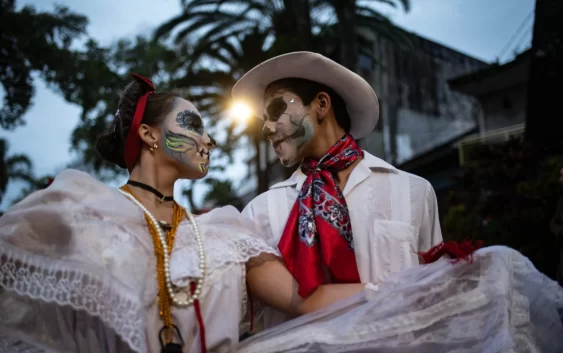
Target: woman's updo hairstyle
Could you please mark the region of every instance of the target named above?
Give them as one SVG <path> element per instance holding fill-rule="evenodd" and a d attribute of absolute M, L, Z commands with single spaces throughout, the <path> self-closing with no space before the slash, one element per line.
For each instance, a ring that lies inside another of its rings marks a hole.
<path fill-rule="evenodd" d="M 96 147 L 101 156 L 106 160 L 116 164 L 122 168 L 127 168 L 124 158 L 124 147 L 132 122 L 138 100 L 143 95 L 152 89 L 149 86 L 141 81 L 132 81 L 125 89 L 121 96 L 118 104 L 118 108 L 111 131 L 99 137 Z M 145 110 L 142 119 L 142 123 L 150 126 L 154 126 L 162 123 L 167 114 L 173 109 L 176 98 L 183 98 L 179 93 L 167 92 L 162 93 L 154 93 L 149 95 Z"/>

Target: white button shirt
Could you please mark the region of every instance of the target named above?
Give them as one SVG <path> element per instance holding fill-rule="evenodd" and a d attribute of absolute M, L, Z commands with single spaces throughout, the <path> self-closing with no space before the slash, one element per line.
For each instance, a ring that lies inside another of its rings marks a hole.
<path fill-rule="evenodd" d="M 364 151 L 364 157 L 352 171 L 343 191 L 350 214 L 356 261 L 362 283 L 376 283 L 384 280 L 391 274 L 419 264 L 417 252 L 425 252 L 442 241 L 436 197 L 433 189 L 429 182 L 422 178 L 399 170 L 382 160 Z M 277 247 L 290 212 L 307 177 L 299 168 L 289 179 L 274 185 L 266 192 L 258 196 L 248 204 L 242 214 L 260 225 L 265 233 L 264 237 L 270 246 Z M 278 317 L 269 319 L 265 313 L 265 324 L 267 328 L 286 319 Z"/>
<path fill-rule="evenodd" d="M 352 171 L 343 191 L 349 210 L 351 220 L 356 260 L 362 282 L 375 282 L 383 280 L 390 274 L 418 264 L 417 252 L 425 252 L 442 241 L 436 197 L 433 189 L 429 182 L 422 178 L 399 170 L 382 160 L 364 151 L 364 157 Z M 265 232 L 264 236 L 270 245 L 277 248 L 284 227 L 292 207 L 306 178 L 299 168 L 289 179 L 274 185 L 266 192 L 253 199 L 243 211 L 243 215 L 259 224 Z"/>

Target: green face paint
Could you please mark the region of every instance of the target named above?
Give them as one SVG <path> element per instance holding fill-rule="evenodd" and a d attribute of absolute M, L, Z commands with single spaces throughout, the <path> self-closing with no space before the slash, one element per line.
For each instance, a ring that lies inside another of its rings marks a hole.
<path fill-rule="evenodd" d="M 166 136 L 166 147 L 171 151 L 177 153 L 184 153 L 190 150 L 197 149 L 197 142 L 192 138 L 184 135 L 176 134 L 172 132 L 168 131 L 165 136 Z"/>
<path fill-rule="evenodd" d="M 209 152 L 215 145 L 215 141 L 209 136 L 205 130 L 201 116 L 196 111 L 190 110 L 181 110 L 175 116 L 171 115 L 164 121 L 163 128 L 164 144 L 166 153 L 173 158 L 185 168 L 203 176 L 208 173 L 209 161 Z"/>

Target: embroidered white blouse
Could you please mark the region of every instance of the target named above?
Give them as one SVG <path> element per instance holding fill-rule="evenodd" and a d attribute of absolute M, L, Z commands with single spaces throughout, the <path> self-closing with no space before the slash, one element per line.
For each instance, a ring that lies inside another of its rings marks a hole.
<path fill-rule="evenodd" d="M 399 170 L 382 160 L 364 151 L 364 157 L 352 171 L 343 191 L 349 210 L 352 226 L 356 259 L 362 283 L 376 283 L 386 279 L 389 275 L 419 264 L 417 252 L 423 252 L 440 243 L 442 239 L 435 193 L 429 182 L 422 178 Z M 306 177 L 299 168 L 289 179 L 274 185 L 266 192 L 253 199 L 243 211 L 243 215 L 254 221 L 264 230 L 265 238 L 269 245 L 276 249 L 291 210 Z M 269 319 L 267 314 L 265 323 L 266 327 L 279 323 L 281 319 Z"/>
<path fill-rule="evenodd" d="M 135 352 L 160 352 L 158 333 L 163 324 L 158 311 L 156 269 L 153 243 L 142 212 L 135 204 L 114 189 L 110 188 L 81 172 L 69 170 L 59 174 L 51 186 L 30 196 L 10 209 L 0 220 L 0 351 L 53 352 L 101 352 L 112 353 Z M 264 252 L 276 253 L 255 233 L 254 224 L 244 219 L 234 207 L 224 207 L 196 218 L 203 239 L 206 256 L 207 274 L 200 299 L 208 352 L 231 352 L 237 348 L 240 326 L 247 311 L 246 304 L 245 261 Z M 197 247 L 191 223 L 186 219 L 178 227 L 170 265 L 172 281 L 185 292 L 190 280 L 201 276 L 198 264 Z M 188 308 L 173 308 L 173 318 L 185 341 L 184 352 L 200 352 L 200 331 L 193 306 Z"/>

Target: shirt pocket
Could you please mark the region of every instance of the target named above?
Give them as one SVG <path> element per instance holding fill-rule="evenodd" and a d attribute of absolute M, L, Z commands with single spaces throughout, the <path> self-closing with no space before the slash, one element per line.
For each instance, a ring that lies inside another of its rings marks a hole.
<path fill-rule="evenodd" d="M 375 270 L 381 280 L 387 278 L 390 274 L 398 272 L 418 264 L 418 257 L 415 251 L 416 248 L 414 242 L 416 238 L 417 228 L 408 223 L 390 220 L 374 220 L 373 225 L 373 233 L 370 238 L 371 239 L 374 262 L 377 268 Z"/>

